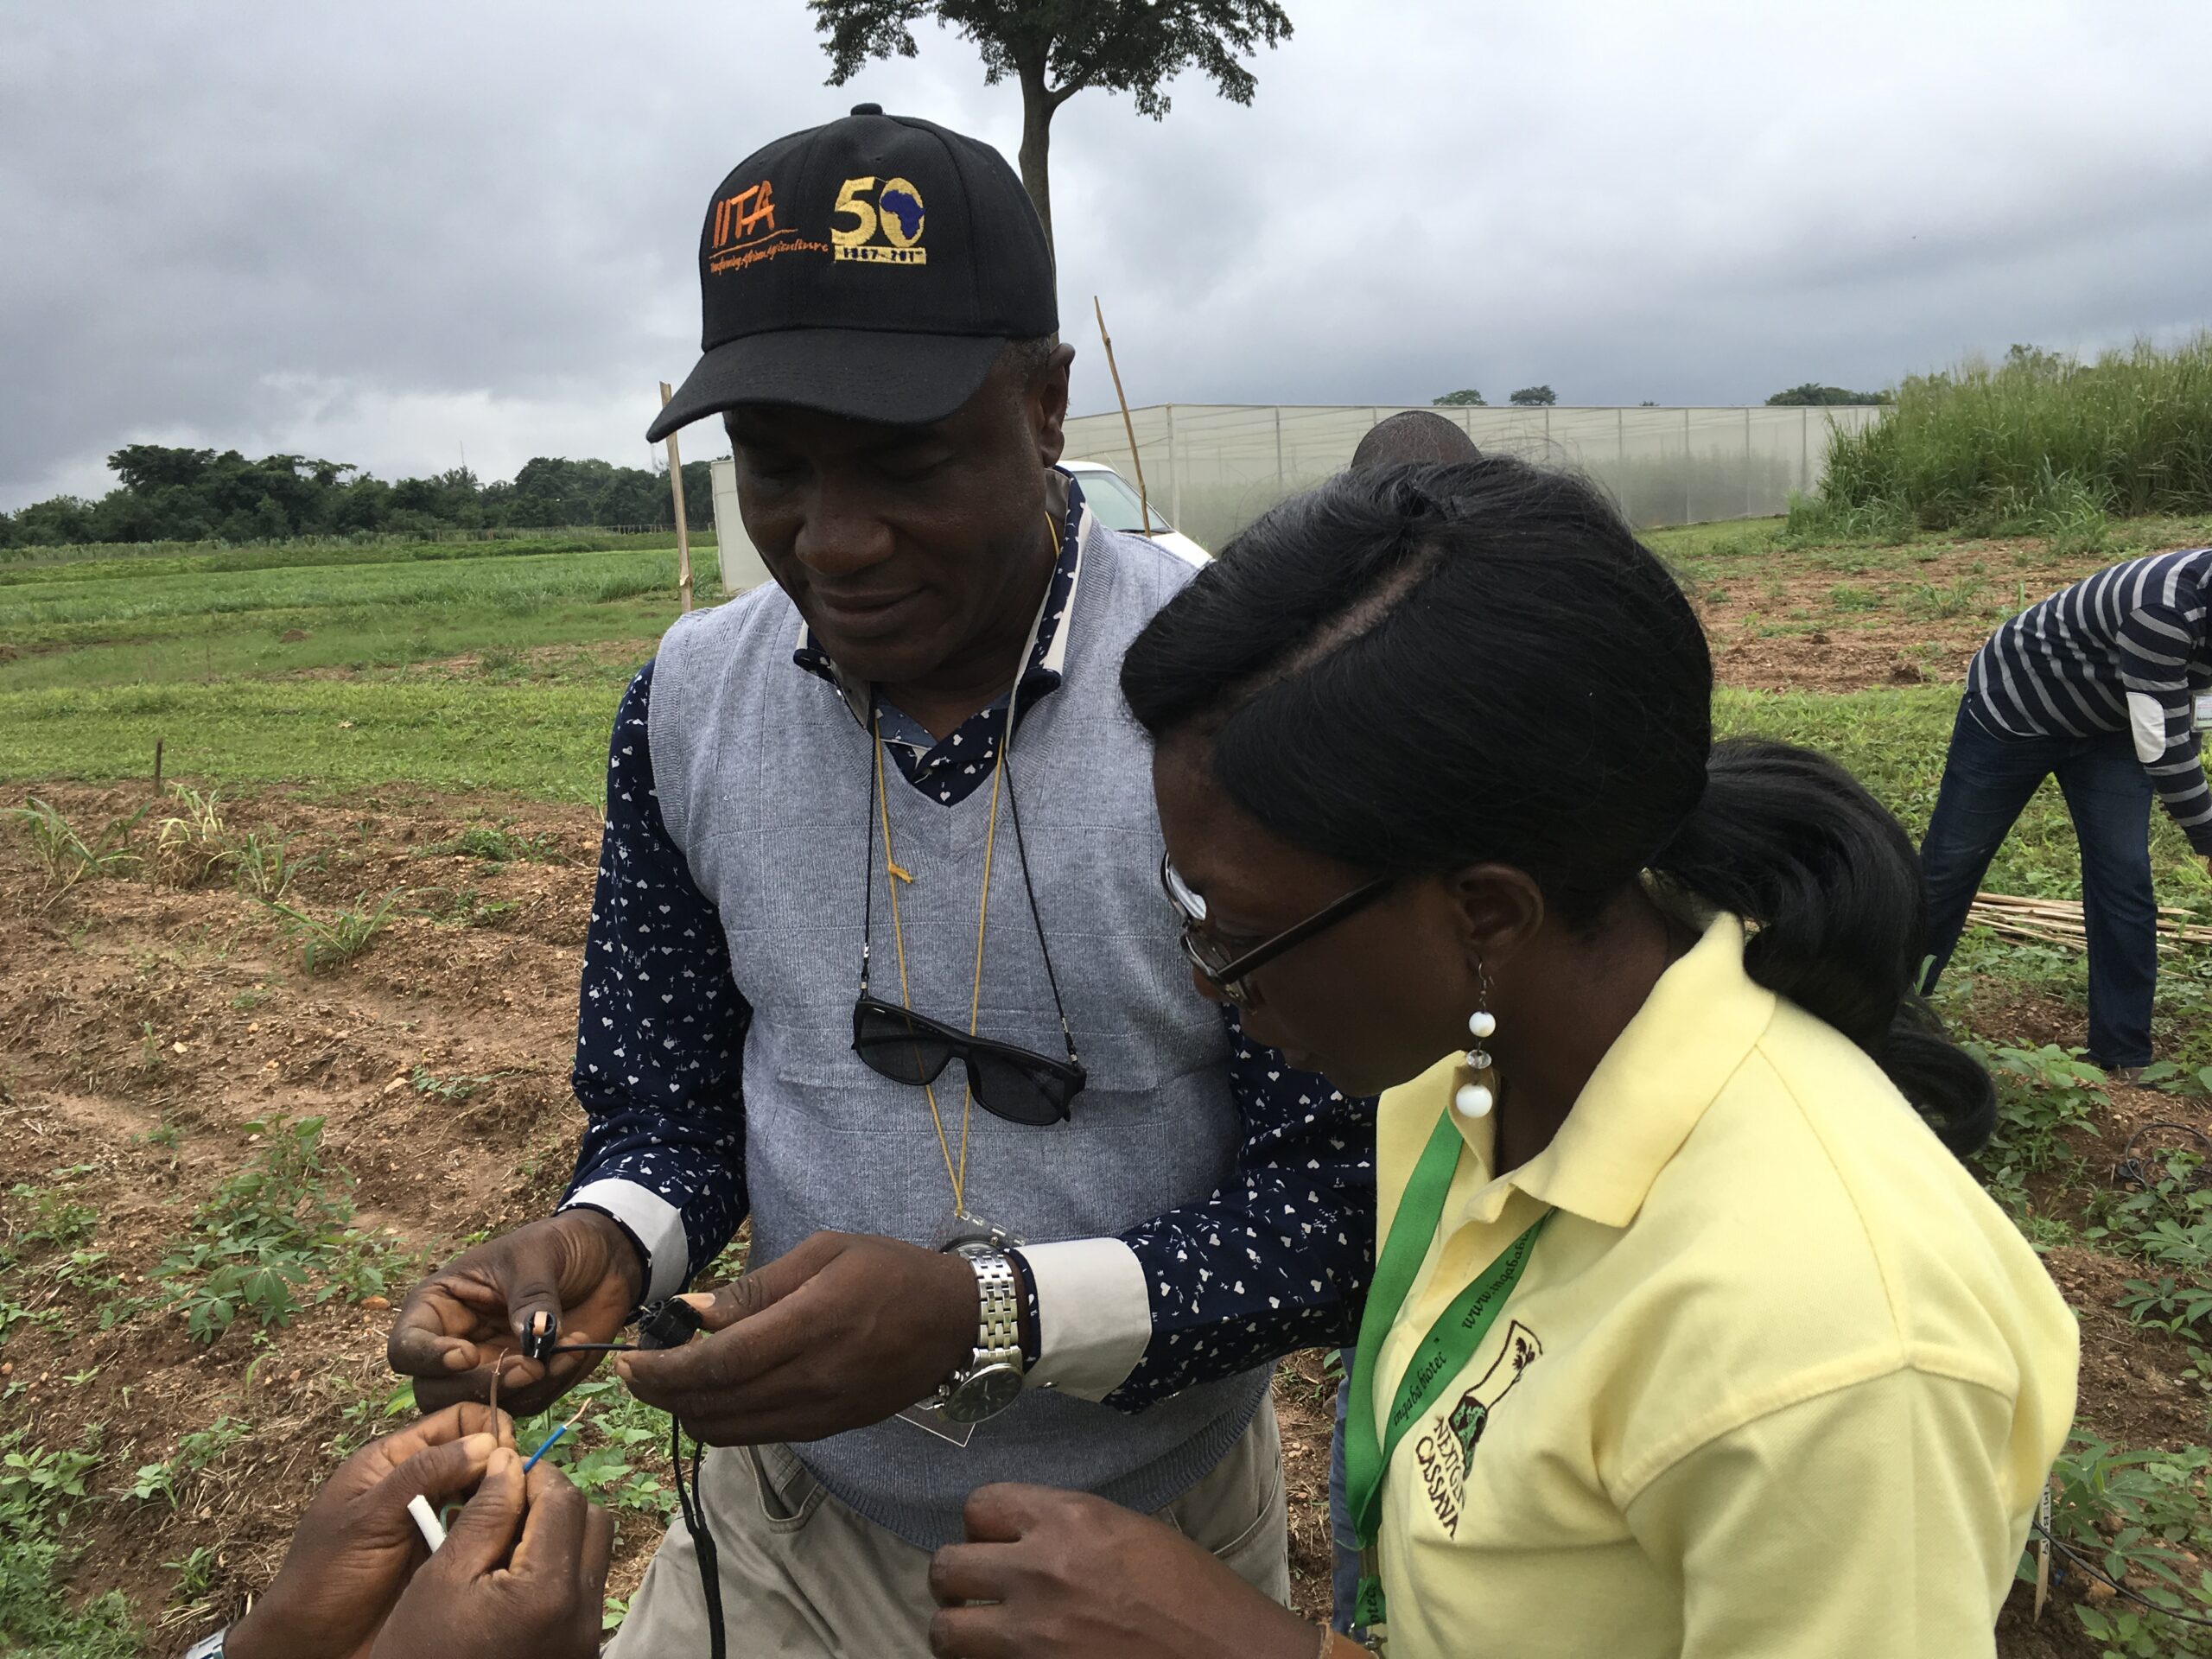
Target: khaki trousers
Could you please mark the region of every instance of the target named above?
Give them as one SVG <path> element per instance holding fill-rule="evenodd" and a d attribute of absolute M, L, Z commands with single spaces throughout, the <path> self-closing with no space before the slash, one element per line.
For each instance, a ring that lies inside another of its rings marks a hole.
<path fill-rule="evenodd" d="M 731 1659 L 792 1656 L 801 1659 L 897 1659 L 929 1654 L 925 1632 L 935 1609 L 926 1585 L 931 1554 L 863 1518 L 823 1491 L 785 1445 L 717 1450 L 703 1461 L 701 1483 L 719 1559 L 723 1610 Z M 1218 1466 L 1158 1515 L 1276 1600 L 1288 1602 L 1286 1504 L 1278 1428 L 1271 1402 L 1263 1400 L 1252 1424 Z M 604 1659 L 702 1659 L 709 1652 L 698 1560 L 688 1530 L 679 1518 L 666 1535 Z"/>

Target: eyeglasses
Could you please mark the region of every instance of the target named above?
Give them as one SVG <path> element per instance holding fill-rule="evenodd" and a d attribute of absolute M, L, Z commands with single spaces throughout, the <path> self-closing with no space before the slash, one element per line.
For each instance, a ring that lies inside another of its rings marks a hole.
<path fill-rule="evenodd" d="M 878 730 L 870 774 L 868 836 L 869 844 L 859 992 L 854 1012 L 853 1052 L 877 1074 L 895 1082 L 926 1088 L 956 1059 L 963 1065 L 969 1095 L 976 1104 L 1004 1121 L 1037 1128 L 1071 1119 L 1070 1103 L 1086 1084 L 1087 1074 L 1077 1056 L 1057 984 L 1027 861 L 1010 767 L 1002 773 L 1025 891 L 1066 1047 L 1065 1060 L 979 1035 L 873 995 L 870 989 L 873 897 L 875 877 L 874 851 L 882 741 Z M 887 823 L 884 859 L 889 862 Z M 896 927 L 896 890 L 891 895 Z M 1011 708 L 1007 743 L 1011 742 Z M 886 871 L 887 885 L 897 878 Z"/>
<path fill-rule="evenodd" d="M 1249 1006 L 1251 999 L 1246 980 L 1256 969 L 1372 903 L 1391 886 L 1395 878 L 1383 876 L 1351 891 L 1301 921 L 1250 950 L 1233 956 L 1202 933 L 1208 914 L 1205 899 L 1186 884 L 1164 852 L 1160 866 L 1161 887 L 1182 920 L 1182 946 L 1192 963 L 1237 1006 Z"/>

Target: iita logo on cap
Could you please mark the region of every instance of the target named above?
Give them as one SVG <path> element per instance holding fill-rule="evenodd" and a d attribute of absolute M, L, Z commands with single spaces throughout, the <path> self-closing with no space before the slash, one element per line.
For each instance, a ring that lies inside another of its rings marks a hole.
<path fill-rule="evenodd" d="M 879 179 L 867 175 L 845 179 L 833 207 L 833 219 L 850 219 L 850 225 L 833 226 L 831 235 L 835 260 L 911 265 L 926 264 L 927 250 L 920 245 L 925 221 L 925 210 L 919 189 L 905 178 Z"/>
<path fill-rule="evenodd" d="M 715 273 L 738 270 L 791 252 L 827 251 L 827 245 L 802 237 L 795 226 L 778 227 L 771 181 L 766 180 L 716 200 L 710 213 L 711 245 L 707 268 Z"/>

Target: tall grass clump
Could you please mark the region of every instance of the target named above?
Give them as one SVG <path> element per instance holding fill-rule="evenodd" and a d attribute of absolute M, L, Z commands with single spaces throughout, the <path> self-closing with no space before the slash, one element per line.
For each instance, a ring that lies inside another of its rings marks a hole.
<path fill-rule="evenodd" d="M 2144 341 L 2085 364 L 2068 355 L 2017 345 L 1995 365 L 1973 359 L 1956 369 L 1906 379 L 1885 419 L 1861 431 L 1834 435 L 1821 498 L 1832 511 L 1903 506 L 1925 528 L 2049 534 L 2084 552 L 2102 547 L 2108 518 L 2212 511 L 2212 332 L 2166 351 Z"/>

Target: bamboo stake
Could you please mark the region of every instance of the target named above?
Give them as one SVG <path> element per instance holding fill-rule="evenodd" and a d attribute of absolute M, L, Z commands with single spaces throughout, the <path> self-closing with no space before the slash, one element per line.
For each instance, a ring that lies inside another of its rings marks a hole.
<path fill-rule="evenodd" d="M 671 430 L 666 441 L 674 504 L 674 513 L 679 554 L 679 593 L 682 613 L 689 613 L 693 608 L 693 580 L 689 550 L 686 511 L 681 461 L 677 433 Z M 663 408 L 672 400 L 672 388 L 669 382 L 659 383 Z"/>
<path fill-rule="evenodd" d="M 1094 308 L 1100 329 L 1102 340 L 1123 418 L 1140 493 L 1141 533 L 1150 539 L 1153 535 L 1149 517 L 1148 502 L 1140 454 L 1135 435 L 1130 412 L 1119 376 L 1110 338 L 1107 331 L 1098 298 L 1094 295 Z"/>

